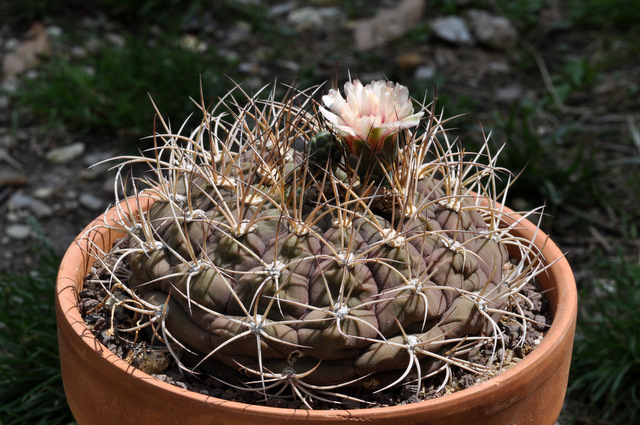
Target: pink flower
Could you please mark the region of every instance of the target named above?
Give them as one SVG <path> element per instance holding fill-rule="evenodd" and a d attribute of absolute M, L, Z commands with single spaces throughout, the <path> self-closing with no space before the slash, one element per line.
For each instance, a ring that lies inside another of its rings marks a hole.
<path fill-rule="evenodd" d="M 345 100 L 338 90 L 331 89 L 322 99 L 325 106 L 319 109 L 332 128 L 354 154 L 360 154 L 364 145 L 368 145 L 369 149 L 375 153 L 390 148 L 389 144 L 394 143 L 399 130 L 413 127 L 418 125 L 423 112 L 414 113 L 412 102 L 407 88 L 397 83 L 381 81 L 375 81 L 365 86 L 357 79 L 344 84 Z"/>

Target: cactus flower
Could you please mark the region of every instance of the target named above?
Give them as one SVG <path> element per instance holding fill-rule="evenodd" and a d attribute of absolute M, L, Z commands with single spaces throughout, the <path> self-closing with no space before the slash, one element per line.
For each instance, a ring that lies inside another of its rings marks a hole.
<path fill-rule="evenodd" d="M 339 90 L 332 89 L 322 99 L 325 107 L 321 107 L 320 111 L 351 152 L 359 155 L 365 145 L 374 153 L 392 149 L 388 144 L 395 143 L 398 130 L 414 127 L 418 125 L 424 112 L 414 113 L 413 105 L 407 88 L 397 83 L 381 81 L 375 81 L 364 86 L 358 79 L 344 83 L 345 100 Z"/>

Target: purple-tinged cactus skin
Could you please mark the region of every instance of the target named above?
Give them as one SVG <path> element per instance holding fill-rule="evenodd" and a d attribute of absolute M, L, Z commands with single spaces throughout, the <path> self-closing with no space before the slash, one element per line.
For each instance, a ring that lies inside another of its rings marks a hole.
<path fill-rule="evenodd" d="M 116 181 L 116 189 L 126 188 L 124 173 L 130 164 L 149 164 L 152 174 L 134 181 L 135 196 L 152 196 L 156 201 L 146 213 L 133 215 L 122 209 L 120 226 L 129 234 L 99 261 L 111 267 L 111 278 L 104 286 L 127 294 L 121 304 L 139 314 L 140 322 L 129 330 L 152 329 L 184 370 L 201 369 L 233 386 L 264 394 L 264 398 L 295 397 L 308 406 L 315 399 L 341 403 L 353 400 L 349 387 L 383 390 L 409 384 L 420 390 L 422 380 L 441 374 L 443 386 L 449 381 L 453 365 L 487 376 L 493 364 L 472 364 L 469 354 L 490 340 L 496 351 L 495 362 L 500 363 L 500 320 L 517 320 L 522 328 L 528 326 L 518 307 L 529 301 L 519 291 L 543 269 L 533 243 L 511 237 L 508 229 L 518 224 L 508 221 L 497 201 L 504 203 L 506 192 L 497 193 L 497 179 L 510 174 L 498 168 L 487 142 L 478 153 L 469 154 L 450 141 L 434 106 L 416 104 L 401 85 L 378 81 L 366 86 L 355 80 L 346 86 L 359 94 L 349 93 L 345 102 L 335 88 L 318 103 L 319 88 L 291 92 L 281 101 L 275 100 L 275 88 L 267 95 L 249 96 L 237 88 L 210 110 L 201 107 L 203 120 L 188 134 L 186 124 L 176 133 L 160 118 L 164 131 L 154 134 L 155 146 L 146 156 L 126 158 Z M 403 112 L 388 123 L 376 115 L 378 109 L 358 103 L 359 113 L 370 113 L 365 117 L 341 117 L 339 113 L 352 113 L 346 102 L 373 102 L 388 116 L 396 101 Z M 349 122 L 359 127 L 350 132 Z"/>

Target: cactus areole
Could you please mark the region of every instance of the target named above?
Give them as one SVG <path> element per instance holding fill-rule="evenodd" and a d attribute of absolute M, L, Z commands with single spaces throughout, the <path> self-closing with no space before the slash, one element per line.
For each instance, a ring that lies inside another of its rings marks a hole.
<path fill-rule="evenodd" d="M 358 388 L 376 392 L 403 386 L 418 400 L 426 380 L 439 377 L 442 389 L 451 382 L 454 367 L 488 377 L 500 371 L 503 336 L 498 323 L 512 320 L 524 329 L 531 324 L 522 314 L 522 306 L 530 302 L 520 291 L 547 267 L 535 242 L 511 235 L 522 219 L 512 220 L 502 207 L 510 181 L 508 172 L 499 168 L 487 141 L 473 154 L 450 141 L 433 104 L 419 104 L 411 99 L 405 86 L 379 80 L 365 86 L 355 79 L 345 85 L 343 94 L 335 88 L 321 97 L 321 87 L 303 91 L 291 89 L 283 100 L 276 100 L 277 89 L 249 96 L 238 87 L 211 109 L 201 106 L 202 120 L 191 127 L 188 121 L 177 132 L 159 116 L 153 148 L 138 157 L 129 157 L 117 167 L 116 190 L 139 200 L 151 197 L 155 203 L 147 210 L 126 208 L 132 203 L 119 203 L 116 220 L 107 225 L 126 235 L 107 249 L 90 249 L 104 277 L 100 280 L 119 308 L 131 311 L 137 321 L 117 332 L 148 332 L 184 371 L 199 371 L 234 388 L 256 393 L 263 404 L 279 399 L 298 400 L 309 409 L 319 400 L 338 406 L 360 401 Z M 487 364 L 472 362 L 473 353 L 490 344 L 495 354 Z M 127 170 L 140 163 L 149 165 L 149 173 L 128 181 Z"/>

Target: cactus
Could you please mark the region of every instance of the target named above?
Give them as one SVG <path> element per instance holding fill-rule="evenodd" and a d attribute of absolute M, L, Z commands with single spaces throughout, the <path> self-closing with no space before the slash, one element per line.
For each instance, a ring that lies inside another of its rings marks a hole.
<path fill-rule="evenodd" d="M 116 190 L 156 200 L 147 212 L 133 213 L 121 203 L 117 226 L 128 234 L 109 251 L 95 255 L 110 277 L 102 282 L 121 306 L 136 314 L 135 325 L 120 331 L 150 330 L 184 371 L 204 371 L 234 387 L 263 394 L 265 400 L 293 396 L 311 408 L 315 399 L 340 405 L 356 399 L 352 387 L 376 391 L 408 385 L 419 393 L 426 378 L 441 376 L 442 387 L 450 381 L 454 366 L 483 375 L 491 374 L 492 363 L 500 364 L 502 333 L 498 325 L 501 320 L 516 320 L 523 329 L 528 325 L 520 307 L 529 301 L 519 291 L 545 269 L 532 242 L 511 237 L 509 230 L 516 225 L 502 209 L 507 190 L 498 193 L 498 178 L 505 176 L 508 188 L 511 174 L 499 168 L 486 140 L 480 151 L 470 155 L 447 138 L 446 120 L 435 113 L 435 107 L 410 100 L 406 87 L 378 81 L 365 87 L 356 79 L 345 86 L 346 99 L 334 88 L 318 102 L 320 87 L 304 91 L 290 89 L 282 101 L 276 100 L 277 87 L 251 96 L 237 87 L 209 110 L 201 103 L 202 121 L 188 134 L 185 123 L 177 132 L 158 114 L 162 131 L 154 132 L 154 147 L 145 155 L 126 158 L 118 167 Z M 495 350 L 489 365 L 471 362 L 471 354 L 487 343 Z M 149 166 L 151 174 L 128 181 L 125 172 L 141 163 Z"/>

